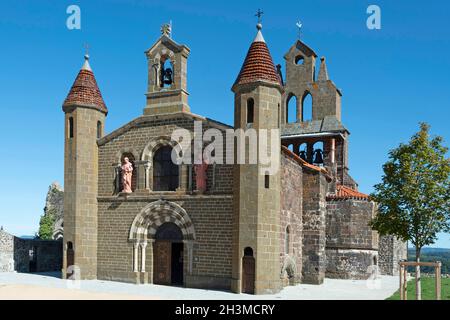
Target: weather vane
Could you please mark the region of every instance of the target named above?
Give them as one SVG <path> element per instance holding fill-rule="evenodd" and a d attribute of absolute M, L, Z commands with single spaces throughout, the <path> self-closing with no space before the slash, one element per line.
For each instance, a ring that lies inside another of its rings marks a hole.
<path fill-rule="evenodd" d="M 85 51 L 85 55 L 88 56 L 89 56 L 89 44 L 87 43 L 84 44 Z"/>
<path fill-rule="evenodd" d="M 254 15 L 258 17 L 258 24 L 261 24 L 262 20 L 262 15 L 265 13 L 260 9 L 258 9 L 257 13 Z"/>
<path fill-rule="evenodd" d="M 299 20 L 296 24 L 296 25 L 298 29 L 298 38 L 300 41 L 301 36 L 302 22 Z"/>

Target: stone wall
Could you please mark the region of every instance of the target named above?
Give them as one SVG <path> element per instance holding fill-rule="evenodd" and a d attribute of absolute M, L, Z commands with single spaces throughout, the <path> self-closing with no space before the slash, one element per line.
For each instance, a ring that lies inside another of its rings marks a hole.
<path fill-rule="evenodd" d="M 10 272 L 14 271 L 14 236 L 6 232 L 1 227 L 0 232 L 0 272 Z"/>
<path fill-rule="evenodd" d="M 302 169 L 300 165 L 291 159 L 282 154 L 281 163 L 281 222 L 280 253 L 281 275 L 285 285 L 288 283 L 293 284 L 300 283 L 302 274 L 302 192 Z M 288 252 L 286 252 L 286 233 L 289 225 L 289 245 Z"/>
<path fill-rule="evenodd" d="M 181 196 L 166 194 L 163 199 L 177 203 L 186 211 L 192 221 L 195 230 L 196 238 L 194 242 L 192 262 L 192 272 L 188 272 L 188 260 L 186 244 L 184 252 L 185 286 L 190 287 L 203 287 L 221 289 L 230 289 L 231 273 L 231 245 L 232 195 L 216 196 Z M 98 222 L 99 226 L 98 249 L 98 279 L 132 282 L 136 282 L 137 277 L 141 276 L 133 272 L 133 243 L 128 240 L 130 228 L 136 215 L 148 204 L 159 199 L 159 196 L 146 196 L 148 197 L 123 200 L 104 198 L 99 198 L 99 213 Z M 153 262 L 151 243 L 146 248 L 146 258 L 147 274 L 143 275 L 151 283 L 151 273 Z"/>
<path fill-rule="evenodd" d="M 24 239 L 16 237 L 0 229 L 0 272 L 11 272 L 15 271 L 20 272 L 39 272 L 60 271 L 62 268 L 62 241 L 31 239 Z"/>
<path fill-rule="evenodd" d="M 380 236 L 379 247 L 379 260 L 378 265 L 382 274 L 391 275 L 399 275 L 399 269 L 398 262 L 407 259 L 407 243 L 400 240 L 394 236 L 390 235 Z"/>
<path fill-rule="evenodd" d="M 302 214 L 303 228 L 302 271 L 302 282 L 312 284 L 322 284 L 325 276 L 326 260 L 325 248 L 326 202 L 327 181 L 323 173 L 311 170 L 303 170 L 303 210 Z"/>
<path fill-rule="evenodd" d="M 348 200 L 327 201 L 326 228 L 326 243 L 327 263 L 326 276 L 332 278 L 355 279 L 366 279 L 372 271 L 371 267 L 377 264 L 378 236 L 377 232 L 373 231 L 368 224 L 375 214 L 375 203 L 363 200 L 346 199 Z"/>

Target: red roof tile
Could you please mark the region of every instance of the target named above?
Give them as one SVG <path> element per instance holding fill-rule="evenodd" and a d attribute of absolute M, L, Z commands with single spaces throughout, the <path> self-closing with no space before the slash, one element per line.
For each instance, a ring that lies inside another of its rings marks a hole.
<path fill-rule="evenodd" d="M 239 74 L 234 84 L 244 84 L 254 82 L 260 80 L 272 82 L 281 85 L 281 80 L 277 72 L 268 48 L 264 41 L 254 41 L 251 45 Z"/>
<path fill-rule="evenodd" d="M 66 107 L 76 105 L 88 106 L 93 107 L 106 114 L 108 111 L 106 106 L 103 100 L 101 93 L 99 89 L 94 75 L 92 71 L 85 69 L 81 69 L 74 82 L 68 95 L 63 104 L 63 107 Z"/>
<path fill-rule="evenodd" d="M 364 200 L 368 200 L 369 196 L 356 190 L 350 188 L 346 186 L 341 185 L 337 185 L 335 194 L 331 194 L 327 196 L 328 201 L 329 200 L 340 200 L 351 199 Z"/>

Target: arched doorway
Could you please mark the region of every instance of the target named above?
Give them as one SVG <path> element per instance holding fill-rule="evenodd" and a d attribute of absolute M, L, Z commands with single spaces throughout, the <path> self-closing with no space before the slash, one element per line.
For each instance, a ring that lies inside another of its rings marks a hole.
<path fill-rule="evenodd" d="M 154 262 L 154 284 L 173 285 L 183 285 L 183 236 L 181 229 L 174 223 L 167 222 L 159 226 L 156 232 L 153 252 L 154 254 L 153 260 Z"/>
<path fill-rule="evenodd" d="M 66 279 L 67 279 L 74 275 L 73 267 L 75 263 L 74 259 L 75 253 L 74 255 L 73 243 L 69 241 L 66 245 L 66 268 L 67 272 L 66 273 Z"/>
<path fill-rule="evenodd" d="M 242 261 L 242 293 L 254 294 L 255 288 L 255 259 L 253 255 L 253 249 L 247 246 L 244 250 L 244 255 Z"/>

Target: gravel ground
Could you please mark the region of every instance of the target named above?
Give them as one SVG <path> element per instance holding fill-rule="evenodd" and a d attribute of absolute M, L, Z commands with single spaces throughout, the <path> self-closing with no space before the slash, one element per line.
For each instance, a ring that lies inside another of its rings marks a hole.
<path fill-rule="evenodd" d="M 385 299 L 393 294 L 398 288 L 398 277 L 388 276 L 382 276 L 373 282 L 362 280 L 346 280 L 326 279 L 322 285 L 311 285 L 301 284 L 284 288 L 280 293 L 269 295 L 260 295 L 236 294 L 232 292 L 153 285 L 136 285 L 117 282 L 96 280 L 81 280 L 78 287 L 73 287 L 69 281 L 60 279 L 56 273 L 36 274 L 14 273 L 0 273 L 0 299 L 170 299 L 191 300 L 200 299 L 204 300 L 253 299 L 282 299 L 315 300 L 374 300 Z"/>

